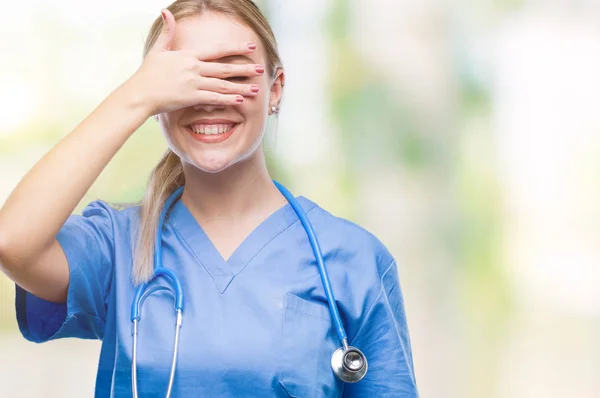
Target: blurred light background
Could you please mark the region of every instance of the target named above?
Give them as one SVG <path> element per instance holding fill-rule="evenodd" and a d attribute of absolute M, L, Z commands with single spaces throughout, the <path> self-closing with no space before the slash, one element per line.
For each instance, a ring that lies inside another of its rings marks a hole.
<path fill-rule="evenodd" d="M 286 70 L 287 82 L 278 128 L 267 141 L 273 175 L 335 214 L 354 220 L 378 236 L 397 257 L 412 341 L 417 380 L 422 397 L 459 398 L 600 398 L 600 68 L 600 2 L 593 0 L 490 0 L 466 1 L 398 0 L 265 0 L 260 3 L 276 31 Z M 31 166 L 139 67 L 144 37 L 152 21 L 168 3 L 156 0 L 103 1 L 99 2 L 29 0 L 25 2 L 3 2 L 0 32 L 0 205 Z M 12 284 L 4 275 L 0 276 L 0 397 L 79 397 L 92 395 L 100 343 L 74 340 L 35 345 L 27 342 L 17 332 Z M 166 147 L 157 125 L 150 118 L 115 157 L 81 203 L 78 211 L 91 200 L 134 201 L 140 199 L 150 170 Z"/>

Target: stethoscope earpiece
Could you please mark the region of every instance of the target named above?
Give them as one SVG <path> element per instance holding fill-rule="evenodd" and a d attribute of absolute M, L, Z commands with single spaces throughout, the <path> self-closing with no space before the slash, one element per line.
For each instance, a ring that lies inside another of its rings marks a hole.
<path fill-rule="evenodd" d="M 348 345 L 344 341 L 344 347 L 341 347 L 334 352 L 331 359 L 331 367 L 336 376 L 346 383 L 355 383 L 361 380 L 365 376 L 368 369 L 368 362 L 365 355 L 357 348 Z"/>

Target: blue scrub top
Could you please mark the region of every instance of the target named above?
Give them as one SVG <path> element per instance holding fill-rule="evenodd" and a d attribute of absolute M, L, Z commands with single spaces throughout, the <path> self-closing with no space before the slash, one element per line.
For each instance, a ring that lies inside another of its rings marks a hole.
<path fill-rule="evenodd" d="M 173 397 L 418 397 L 410 341 L 396 263 L 388 251 L 376 237 L 357 225 L 332 215 L 305 197 L 298 197 L 299 202 L 312 223 L 320 243 L 339 310 L 351 344 L 364 352 L 369 362 L 369 369 L 364 379 L 356 384 L 345 384 L 336 378 L 330 367 L 331 355 L 340 345 L 334 328 L 314 256 L 305 232 L 292 207 L 288 204 L 274 212 L 248 236 L 227 261 L 223 259 L 183 202 L 179 200 L 172 205 L 163 230 L 163 265 L 179 275 L 185 294 L 185 301 L 178 365 L 174 380 Z M 39 342 L 68 337 L 102 340 L 95 397 L 132 397 L 131 366 L 132 342 L 130 311 L 134 288 L 131 281 L 132 256 L 139 206 L 116 211 L 103 201 L 94 201 L 85 208 L 82 215 L 71 215 L 56 237 L 66 254 L 71 271 L 66 305 L 43 301 L 16 286 L 17 319 L 21 334 L 30 341 Z M 172 295 L 159 290 L 146 299 L 141 315 L 138 346 L 138 390 L 141 397 L 164 397 L 169 379 L 175 330 L 175 317 Z"/>

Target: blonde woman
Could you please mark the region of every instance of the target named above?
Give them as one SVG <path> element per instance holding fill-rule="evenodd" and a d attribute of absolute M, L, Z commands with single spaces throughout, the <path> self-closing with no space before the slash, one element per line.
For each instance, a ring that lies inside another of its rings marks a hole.
<path fill-rule="evenodd" d="M 267 120 L 278 115 L 285 76 L 272 29 L 251 0 L 177 0 L 151 26 L 141 67 L 110 95 L 23 178 L 0 211 L 0 267 L 17 285 L 16 305 L 19 328 L 26 339 L 36 342 L 68 337 L 102 340 L 95 395 L 99 397 L 159 396 L 200 397 L 417 397 L 410 343 L 396 263 L 379 240 L 359 226 L 332 215 L 305 197 L 292 198 L 269 176 L 261 143 Z M 170 148 L 153 171 L 142 204 L 117 210 L 98 200 L 89 204 L 80 216 L 71 213 L 99 174 L 128 138 L 152 115 L 157 119 Z M 327 273 L 324 277 L 302 219 L 304 213 L 319 243 Z M 335 293 L 335 302 L 328 301 L 328 288 Z M 336 369 L 331 357 L 340 353 Z M 185 305 L 179 305 L 179 295 L 185 298 Z"/>

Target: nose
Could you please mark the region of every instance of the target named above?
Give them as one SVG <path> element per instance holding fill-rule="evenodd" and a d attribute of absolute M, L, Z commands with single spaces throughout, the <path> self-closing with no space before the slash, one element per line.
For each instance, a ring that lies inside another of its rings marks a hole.
<path fill-rule="evenodd" d="M 220 110 L 224 109 L 224 105 L 206 104 L 197 104 L 192 107 L 196 110 L 203 110 L 209 113 L 214 111 L 216 110 Z"/>

